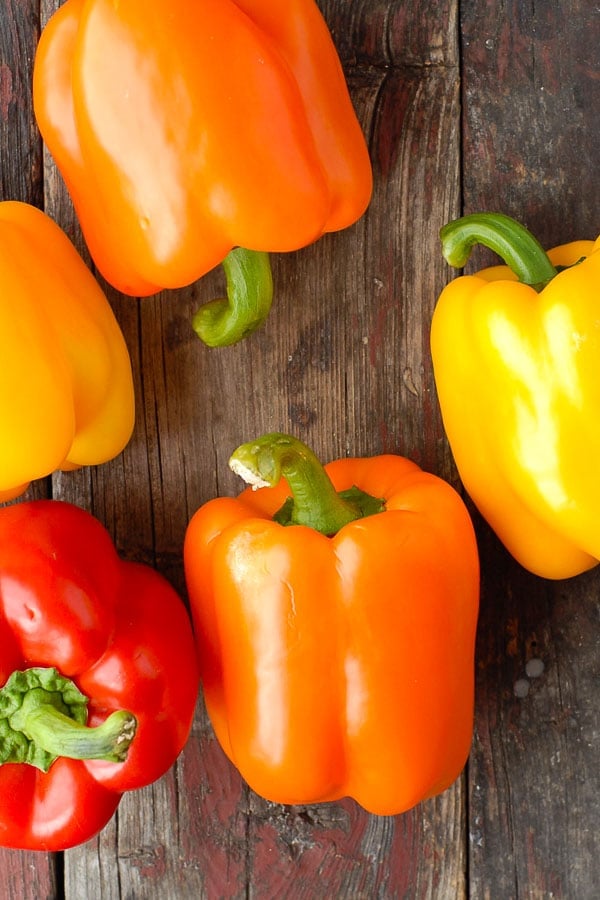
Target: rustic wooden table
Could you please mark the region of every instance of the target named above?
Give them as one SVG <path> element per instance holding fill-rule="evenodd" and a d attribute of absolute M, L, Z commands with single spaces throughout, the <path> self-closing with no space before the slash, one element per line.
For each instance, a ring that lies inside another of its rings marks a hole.
<path fill-rule="evenodd" d="M 273 257 L 277 296 L 266 328 L 237 347 L 210 351 L 197 340 L 190 327 L 191 312 L 222 289 L 218 271 L 188 288 L 139 302 L 108 291 L 131 350 L 137 391 L 137 426 L 132 441 L 119 459 L 96 469 L 55 476 L 26 495 L 64 498 L 91 510 L 107 525 L 123 555 L 156 565 L 183 594 L 182 541 L 188 519 L 200 504 L 218 493 L 237 493 L 241 486 L 225 465 L 233 447 L 268 430 L 291 431 L 310 443 L 322 458 L 396 451 L 458 485 L 436 400 L 427 340 L 432 308 L 443 285 L 453 276 L 439 254 L 438 228 L 462 212 L 499 209 L 522 220 L 548 246 L 599 233 L 600 9 L 594 0 L 439 0 L 319 0 L 346 69 L 353 99 L 369 141 L 375 180 L 372 204 L 359 224 L 293 255 Z M 472 753 L 465 774 L 448 792 L 399 817 L 369 817 L 351 801 L 305 808 L 273 806 L 251 793 L 222 756 L 200 704 L 191 739 L 173 770 L 154 786 L 124 798 L 117 814 L 97 839 L 61 855 L 0 850 L 0 898 L 103 898 L 340 897 L 365 898 L 561 898 L 593 900 L 600 892 L 600 569 L 566 582 L 550 583 L 524 573 L 475 514 L 483 568 L 481 614 L 477 647 L 476 718 Z M 39 139 L 30 104 L 32 63 L 39 30 L 61 0 L 3 0 L 0 16 L 0 182 L 2 199 L 20 199 L 44 208 L 83 246 L 67 194 Z M 543 675 L 528 678 L 526 666 L 531 658 L 544 662 Z M 478 252 L 473 266 L 489 258 Z"/>

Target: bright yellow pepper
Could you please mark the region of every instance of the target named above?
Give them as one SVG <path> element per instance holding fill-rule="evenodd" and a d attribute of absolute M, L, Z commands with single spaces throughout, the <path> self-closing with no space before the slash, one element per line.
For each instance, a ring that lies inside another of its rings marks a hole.
<path fill-rule="evenodd" d="M 0 501 L 10 500 L 24 492 L 31 481 L 59 470 L 101 463 L 119 454 L 129 439 L 134 423 L 134 397 L 130 360 L 124 338 L 106 297 L 68 238 L 50 218 L 31 205 L 14 201 L 0 202 L 0 358 L 3 366 L 0 381 Z"/>
<path fill-rule="evenodd" d="M 577 241 L 546 252 L 526 229 L 502 214 L 475 214 L 446 225 L 441 234 L 444 256 L 452 266 L 463 267 L 474 243 L 482 243 L 499 254 L 507 264 L 455 279 L 443 290 L 432 318 L 431 343 L 435 380 L 445 428 L 463 484 L 479 510 L 512 555 L 529 571 L 550 579 L 570 577 L 595 566 L 600 559 L 600 465 L 600 241 Z"/>

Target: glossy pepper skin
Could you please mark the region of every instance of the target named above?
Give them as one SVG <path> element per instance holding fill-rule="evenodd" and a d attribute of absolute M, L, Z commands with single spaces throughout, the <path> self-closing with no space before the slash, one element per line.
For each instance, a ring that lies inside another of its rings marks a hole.
<path fill-rule="evenodd" d="M 198 671 L 190 619 L 181 600 L 167 582 L 149 566 L 120 560 L 106 530 L 94 516 L 71 504 L 53 500 L 18 504 L 0 509 L 0 821 L 0 846 L 47 851 L 63 850 L 90 839 L 110 820 L 124 792 L 145 786 L 162 776 L 172 765 L 189 735 L 197 693 Z M 24 691 L 21 706 L 13 709 L 10 676 L 20 684 L 33 677 L 47 686 L 40 721 L 24 705 L 37 697 L 37 688 Z M 94 730 L 103 722 L 114 723 L 114 744 L 106 759 L 71 758 L 71 753 L 92 757 L 102 731 Z M 71 701 L 78 689 L 89 702 L 78 727 L 74 724 L 75 709 L 63 710 L 62 701 Z M 67 715 L 67 723 L 50 710 L 48 704 Z M 61 679 L 69 683 L 63 692 L 56 687 Z"/>
<path fill-rule="evenodd" d="M 12 201 L 0 202 L 0 358 L 3 362 L 0 383 L 0 502 L 11 499 L 24 492 L 30 482 L 58 470 L 101 463 L 117 455 L 128 442 L 134 425 L 134 395 L 130 361 L 126 343 L 107 299 L 67 237 L 51 219 L 31 205 Z"/>
<path fill-rule="evenodd" d="M 459 496 L 448 484 L 398 456 L 337 460 L 322 469 L 306 446 L 285 435 L 268 435 L 235 451 L 231 466 L 260 489 L 247 489 L 237 498 L 218 498 L 202 506 L 190 521 L 184 544 L 184 563 L 199 652 L 205 701 L 217 738 L 250 787 L 271 802 L 305 804 L 351 796 L 372 814 L 396 814 L 445 789 L 459 776 L 468 755 L 472 735 L 474 646 L 479 590 L 478 556 L 470 518 Z"/>
<path fill-rule="evenodd" d="M 442 233 L 445 256 L 454 265 L 463 266 L 474 243 L 483 243 L 503 256 L 507 264 L 456 278 L 443 290 L 433 315 L 431 341 L 435 378 L 444 424 L 462 481 L 477 507 L 513 556 L 529 571 L 549 579 L 568 578 L 596 565 L 600 557 L 598 510 L 600 506 L 600 319 L 597 312 L 600 287 L 600 241 L 576 241 L 544 252 L 532 235 L 508 217 L 493 213 L 470 216 L 449 225 Z"/>
<path fill-rule="evenodd" d="M 221 262 L 234 247 L 263 252 L 297 250 L 329 231 L 345 228 L 361 217 L 371 196 L 371 169 L 364 138 L 353 109 L 334 44 L 314 0 L 168 0 L 127 0 L 66 0 L 44 29 L 36 56 L 34 78 L 35 111 L 40 130 L 71 192 L 92 257 L 106 279 L 124 293 L 141 296 L 190 284 Z"/>

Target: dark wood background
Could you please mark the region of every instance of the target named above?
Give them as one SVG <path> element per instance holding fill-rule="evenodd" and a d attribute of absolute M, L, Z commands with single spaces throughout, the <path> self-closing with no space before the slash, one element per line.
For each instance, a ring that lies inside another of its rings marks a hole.
<path fill-rule="evenodd" d="M 131 350 L 137 390 L 137 424 L 133 440 L 118 459 L 99 468 L 52 477 L 26 495 L 65 498 L 91 510 L 107 525 L 123 555 L 153 564 L 183 593 L 181 550 L 186 523 L 197 506 L 219 493 L 237 493 L 242 487 L 225 466 L 236 445 L 270 429 L 293 431 L 324 458 L 394 451 L 459 484 L 440 421 L 427 344 L 432 307 L 451 274 L 439 254 L 438 229 L 461 212 L 498 209 L 521 219 L 548 246 L 580 237 L 595 238 L 599 231 L 600 8 L 593 0 L 424 0 L 319 0 L 346 70 L 355 106 L 368 137 L 376 182 L 371 206 L 359 224 L 293 255 L 273 257 L 276 297 L 267 327 L 241 345 L 216 351 L 205 348 L 190 331 L 191 312 L 224 287 L 218 270 L 189 288 L 137 302 L 108 291 Z M 381 819 L 364 814 L 352 801 L 289 809 L 264 802 L 246 788 L 217 746 L 200 704 L 190 742 L 172 771 L 155 785 L 124 798 L 117 814 L 96 841 L 60 855 L 0 851 L 0 897 L 15 900 L 50 898 L 326 898 L 562 898 L 590 900 L 599 896 L 600 872 L 600 569 L 566 582 L 548 583 L 522 571 L 475 514 L 483 569 L 482 603 L 477 652 L 476 719 L 472 754 L 464 775 L 448 792 L 402 816 Z M 61 0 L 3 0 L 0 16 L 0 198 L 25 200 L 46 209 L 84 250 L 62 181 L 43 150 L 30 105 L 32 61 L 39 30 Z M 539 678 L 527 678 L 526 663 L 540 658 L 546 667 Z M 516 697 L 514 684 L 523 679 L 530 692 Z M 479 252 L 473 266 L 488 260 Z"/>

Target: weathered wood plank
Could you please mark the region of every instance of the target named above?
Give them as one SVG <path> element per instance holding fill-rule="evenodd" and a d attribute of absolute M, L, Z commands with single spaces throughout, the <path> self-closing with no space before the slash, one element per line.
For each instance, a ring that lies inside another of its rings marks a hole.
<path fill-rule="evenodd" d="M 277 298 L 268 326 L 241 347 L 209 352 L 188 330 L 192 310 L 222 288 L 218 271 L 185 291 L 138 303 L 109 292 L 130 346 L 136 380 L 138 420 L 133 441 L 120 458 L 96 470 L 54 477 L 53 494 L 91 509 L 107 524 L 122 554 L 154 564 L 182 591 L 181 544 L 187 520 L 198 504 L 220 492 L 234 493 L 240 486 L 226 468 L 227 455 L 239 441 L 269 429 L 294 430 L 326 458 L 345 453 L 404 452 L 431 470 L 455 480 L 454 467 L 441 431 L 428 355 L 428 323 L 434 300 L 448 274 L 439 257 L 437 229 L 459 211 L 457 8 L 452 0 L 419 11 L 407 2 L 322 0 L 370 142 L 375 171 L 375 198 L 363 221 L 342 235 L 331 235 L 297 255 L 274 258 Z M 595 844 L 599 829 L 598 572 L 552 585 L 521 572 L 477 517 L 484 575 L 478 658 L 476 739 L 469 769 L 469 825 L 472 838 L 467 883 L 463 784 L 404 816 L 385 819 L 367 816 L 350 801 L 307 808 L 268 805 L 246 789 L 215 743 L 201 705 L 191 741 L 173 771 L 156 785 L 125 798 L 118 814 L 97 840 L 64 855 L 64 884 L 58 884 L 54 856 L 0 851 L 0 869 L 9 900 L 62 896 L 118 897 L 371 896 L 516 898 L 593 897 L 600 870 Z M 466 210 L 500 208 L 523 219 L 547 243 L 598 233 L 598 17 L 592 5 L 537 3 L 533 5 L 465 2 L 461 4 L 463 65 L 463 197 Z M 7 0 L 0 22 L 0 151 L 2 196 L 42 203 L 41 150 L 31 111 L 30 74 L 39 23 L 38 0 Z M 52 165 L 46 167 L 46 208 L 83 247 L 67 196 Z M 527 663 L 540 658 L 545 666 L 539 678 L 528 675 Z M 44 21 L 61 0 L 42 0 Z M 46 483 L 36 486 L 28 496 L 45 495 Z"/>
<path fill-rule="evenodd" d="M 230 451 L 240 442 L 268 429 L 294 430 L 326 458 L 345 453 L 375 453 L 389 448 L 412 454 L 435 468 L 448 470 L 448 455 L 439 447 L 440 421 L 430 401 L 431 375 L 420 305 L 431 306 L 443 267 L 428 262 L 424 284 L 421 261 L 433 257 L 432 216 L 439 225 L 457 205 L 457 184 L 458 158 L 458 120 L 457 69 L 424 68 L 419 72 L 381 69 L 378 57 L 370 67 L 349 71 L 353 95 L 371 141 L 377 174 L 374 204 L 363 222 L 342 235 L 332 235 L 298 254 L 274 259 L 277 298 L 267 328 L 241 346 L 219 351 L 206 350 L 191 334 L 188 323 L 194 308 L 223 289 L 219 271 L 187 290 L 142 302 L 135 351 L 139 374 L 140 418 L 134 439 L 122 459 L 136 455 L 138 471 L 127 480 L 112 464 L 93 473 L 94 509 L 107 492 L 118 518 L 119 498 L 126 499 L 129 536 L 123 531 L 124 547 L 139 533 L 141 554 L 150 547 L 158 566 L 176 582 L 180 579 L 180 547 L 188 517 L 199 504 L 220 491 L 235 492 L 240 487 L 225 465 Z M 277 896 L 291 887 L 313 897 L 351 888 L 357 896 L 415 891 L 414 896 L 461 896 L 465 893 L 464 818 L 460 783 L 444 797 L 396 820 L 376 820 L 349 803 L 330 808 L 284 809 L 265 803 L 246 790 L 218 749 L 203 717 L 177 768 L 180 789 L 161 805 L 162 815 L 180 823 L 178 834 L 148 831 L 145 844 L 135 822 L 155 788 L 125 800 L 117 817 L 118 839 L 101 853 L 95 843 L 65 855 L 67 896 L 76 896 L 84 877 L 89 885 L 98 858 L 104 860 L 104 885 L 118 885 L 123 896 L 195 896 L 200 884 L 206 896 Z M 348 12 L 347 3 L 327 10 L 333 27 Z M 147 514 L 140 512 L 151 497 L 153 534 L 148 542 Z M 390 31 L 388 18 L 387 46 L 399 45 L 398 24 Z M 162 862 L 143 869 L 130 862 L 143 857 Z M 404 385 L 396 384 L 397 359 L 403 360 Z M 453 27 L 440 16 L 439 31 Z M 301 871 L 304 888 L 294 880 Z M 176 869 L 185 874 L 178 883 Z"/>
<path fill-rule="evenodd" d="M 476 736 L 470 766 L 471 871 L 469 880 L 477 897 L 594 898 L 598 876 L 597 841 L 600 825 L 598 798 L 599 768 L 598 660 L 599 656 L 598 617 L 599 578 L 597 572 L 554 585 L 524 574 L 504 556 L 491 537 L 483 541 L 482 560 L 486 571 L 478 652 Z M 528 676 L 531 660 L 544 662 L 541 676 Z"/>
<path fill-rule="evenodd" d="M 293 429 L 325 458 L 346 453 L 373 453 L 395 448 L 447 472 L 448 459 L 438 440 L 439 420 L 428 398 L 431 376 L 421 304 L 430 309 L 444 269 L 435 259 L 436 238 L 430 219 L 440 225 L 457 205 L 458 137 L 457 70 L 430 69 L 418 72 L 395 70 L 350 72 L 350 83 L 371 143 L 377 184 L 372 207 L 363 221 L 342 235 L 331 235 L 292 257 L 274 259 L 277 297 L 267 328 L 242 346 L 214 353 L 192 344 L 186 351 L 185 376 L 176 393 L 186 410 L 187 429 L 198 449 L 199 471 L 185 474 L 189 512 L 218 489 L 232 494 L 240 487 L 225 465 L 229 451 L 249 436 L 273 429 Z M 248 815 L 245 882 L 236 864 L 235 876 L 215 867 L 211 896 L 241 896 L 244 883 L 253 896 L 416 896 L 461 897 L 465 892 L 464 822 L 459 784 L 444 797 L 398 819 L 380 820 L 368 816 L 349 803 L 321 807 L 282 809 L 251 795 L 242 796 L 232 821 Z M 190 309 L 217 293 L 218 273 L 190 289 Z M 221 794 L 223 763 L 215 753 L 215 769 L 206 773 L 206 791 Z M 215 453 L 212 469 L 200 479 L 205 453 Z M 406 384 L 397 383 L 398 360 L 402 361 Z M 190 384 L 200 384 L 199 392 L 190 394 Z M 207 399 L 203 392 L 204 384 L 213 386 Z M 428 264 L 423 285 L 422 260 Z"/>
<path fill-rule="evenodd" d="M 33 53 L 39 32 L 39 3 L 35 0 L 5 0 L 0 16 L 0 200 L 18 200 L 42 207 L 43 190 L 41 141 L 34 122 L 32 112 L 31 77 Z M 3 895 L 9 900 L 20 900 L 25 897 L 50 898 L 56 896 L 57 886 L 55 860 L 51 855 L 8 850 L 0 848 L 0 874 Z M 28 496 L 46 496 L 49 486 L 43 482 L 31 490 Z"/>
<path fill-rule="evenodd" d="M 56 866 L 56 859 L 53 855 L 32 851 L 8 850 L 0 847 L 0 875 L 2 882 L 2 895 L 5 900 L 33 900 L 37 898 L 41 900 L 53 900 L 60 894 L 59 877 Z"/>
<path fill-rule="evenodd" d="M 41 207 L 43 199 L 42 160 L 42 146 L 32 113 L 31 79 L 33 55 L 39 32 L 39 0 L 5 0 L 0 18 L 0 198 L 5 199 L 14 199 L 32 203 Z"/>
<path fill-rule="evenodd" d="M 598 230 L 596 167 L 599 159 L 598 114 L 600 107 L 600 86 L 598 52 L 599 25 L 597 8 L 591 3 L 566 2 L 559 4 L 544 0 L 531 4 L 470 0 L 461 8 L 465 112 L 463 176 L 466 206 L 471 209 L 489 208 L 492 202 L 534 229 L 544 245 L 572 240 L 574 235 L 595 237 Z"/>
<path fill-rule="evenodd" d="M 479 523 L 484 581 L 478 652 L 476 739 L 470 767 L 470 885 L 474 896 L 484 898 L 595 898 L 600 877 L 597 837 L 600 832 L 600 710 L 598 706 L 599 614 L 600 575 L 597 571 L 555 585 L 528 575 L 511 561 L 488 530 Z M 600 22 L 593 4 L 538 2 L 531 4 L 467 1 L 461 4 L 464 85 L 463 183 L 465 211 L 500 209 L 520 219 L 548 246 L 581 237 L 595 237 L 600 230 L 600 190 L 596 174 L 599 146 L 600 87 L 597 52 Z M 539 678 L 528 677 L 527 663 L 539 659 L 545 667 Z M 474 259 L 473 267 L 489 257 L 483 252 Z"/>
<path fill-rule="evenodd" d="M 438 3 L 423 4 L 419 10 L 405 0 L 353 0 L 349 3 L 344 3 L 339 0 L 319 0 L 319 4 L 328 22 L 341 58 L 350 70 L 358 64 L 377 67 L 400 66 L 421 68 L 430 65 L 443 65 L 456 66 L 458 61 L 456 0 L 442 0 Z"/>

